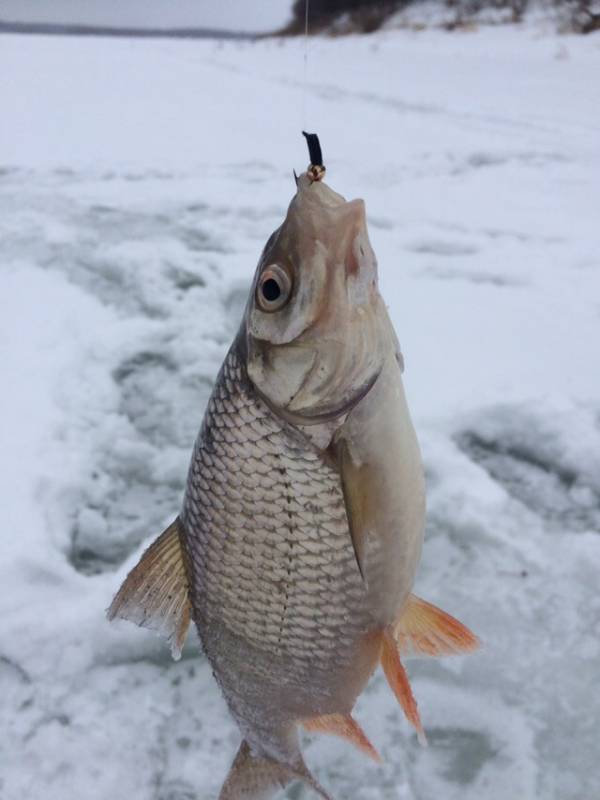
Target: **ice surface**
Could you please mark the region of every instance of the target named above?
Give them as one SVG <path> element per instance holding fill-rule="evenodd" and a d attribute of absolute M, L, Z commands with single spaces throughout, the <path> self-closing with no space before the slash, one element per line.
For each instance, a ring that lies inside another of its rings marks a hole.
<path fill-rule="evenodd" d="M 189 453 L 218 366 L 239 322 L 249 281 L 263 243 L 282 218 L 293 189 L 292 169 L 307 164 L 300 127 L 319 130 L 332 187 L 346 195 L 365 197 L 382 286 L 406 356 L 406 383 L 426 462 L 430 518 L 417 592 L 470 624 L 486 643 L 482 653 L 465 659 L 411 662 L 410 670 L 431 747 L 421 751 L 380 675 L 374 678 L 356 713 L 386 761 L 380 768 L 332 738 L 307 740 L 306 759 L 335 797 L 393 800 L 592 800 L 600 795 L 599 691 L 600 657 L 600 280 L 598 194 L 600 163 L 599 41 L 509 28 L 462 34 L 390 32 L 362 38 L 310 41 L 305 93 L 302 41 L 238 43 L 1 38 L 0 221 L 2 520 L 0 571 L 0 797 L 4 800 L 181 800 L 214 798 L 240 739 L 193 637 L 176 665 L 162 642 L 126 623 L 108 626 L 103 611 L 142 549 L 178 511 Z M 291 787 L 288 797 L 309 796 L 306 789 Z"/>

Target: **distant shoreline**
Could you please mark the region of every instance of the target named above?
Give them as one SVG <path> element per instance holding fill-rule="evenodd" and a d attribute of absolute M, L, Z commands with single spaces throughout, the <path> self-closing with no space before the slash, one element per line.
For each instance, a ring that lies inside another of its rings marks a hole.
<path fill-rule="evenodd" d="M 131 27 L 119 28 L 108 26 L 103 26 L 72 24 L 36 23 L 0 21 L 0 34 L 37 34 L 57 36 L 77 36 L 100 37 L 129 38 L 160 38 L 183 39 L 220 39 L 253 40 L 265 35 L 258 33 L 234 32 L 220 29 L 200 28 L 147 28 Z"/>

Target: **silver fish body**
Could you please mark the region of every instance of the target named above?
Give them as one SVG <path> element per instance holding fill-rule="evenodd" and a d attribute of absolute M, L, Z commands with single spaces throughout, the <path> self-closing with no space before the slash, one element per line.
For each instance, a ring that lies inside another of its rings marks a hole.
<path fill-rule="evenodd" d="M 305 766 L 300 750 L 297 727 L 343 735 L 373 758 L 379 757 L 351 714 L 355 702 L 379 662 L 408 718 L 423 738 L 418 710 L 399 656 L 405 653 L 439 655 L 473 649 L 477 639 L 453 617 L 410 594 L 424 539 L 425 495 L 421 458 L 402 383 L 403 357 L 377 285 L 377 264 L 368 239 L 363 201 L 348 202 L 307 173 L 301 177 L 284 223 L 270 238 L 259 261 L 242 324 L 218 376 L 192 456 L 181 514 L 146 552 L 114 598 L 109 613 L 163 632 L 178 658 L 191 618 L 243 740 L 220 795 L 221 800 L 263 800 L 290 780 L 299 778 L 327 797 Z"/>
<path fill-rule="evenodd" d="M 298 427 L 279 417 L 260 397 L 246 375 L 242 346 L 236 341 L 228 355 L 217 380 L 193 454 L 182 513 L 185 545 L 191 568 L 191 599 L 200 638 L 231 711 L 250 746 L 277 759 L 293 759 L 298 751 L 293 729 L 299 720 L 332 713 L 349 713 L 376 665 L 379 651 L 377 634 L 397 617 L 412 583 L 422 541 L 424 502 L 422 472 L 416 438 L 409 420 L 398 414 L 403 399 L 398 362 L 393 358 L 367 397 L 361 400 L 339 428 L 362 458 L 377 457 L 382 482 L 368 488 L 377 494 L 382 531 L 392 520 L 395 534 L 382 541 L 375 535 L 362 578 L 349 533 L 346 506 L 338 470 Z M 388 436 L 389 449 L 380 450 L 382 431 Z M 401 536 L 403 515 L 412 536 Z"/>
<path fill-rule="evenodd" d="M 288 744 L 290 726 L 301 718 L 342 710 L 350 711 L 364 684 L 356 663 L 375 621 L 365 586 L 358 571 L 348 529 L 345 506 L 338 473 L 298 430 L 280 418 L 260 399 L 248 379 L 235 345 L 228 355 L 219 376 L 194 450 L 182 514 L 185 545 L 191 565 L 191 598 L 200 637 L 231 710 L 250 746 L 278 758 L 295 756 L 295 742 Z M 368 678 L 372 667 L 369 662 L 363 670 Z"/>

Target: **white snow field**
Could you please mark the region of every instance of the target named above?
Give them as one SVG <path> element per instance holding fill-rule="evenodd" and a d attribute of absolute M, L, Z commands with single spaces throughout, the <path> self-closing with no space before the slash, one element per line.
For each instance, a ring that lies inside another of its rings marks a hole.
<path fill-rule="evenodd" d="M 380 673 L 373 678 L 355 713 L 386 762 L 378 767 L 341 740 L 306 738 L 306 760 L 337 800 L 596 800 L 600 791 L 600 37 L 564 37 L 530 26 L 465 33 L 400 32 L 309 42 L 305 94 L 303 41 L 236 43 L 0 36 L 0 347 L 1 351 L 0 796 L 3 800 L 203 800 L 215 798 L 240 739 L 192 633 L 179 663 L 173 663 L 163 641 L 125 622 L 109 625 L 103 615 L 117 587 L 149 542 L 178 513 L 190 451 L 214 377 L 235 331 L 261 246 L 282 219 L 294 189 L 292 171 L 308 163 L 300 128 L 320 133 L 331 186 L 348 197 L 365 198 L 383 288 L 405 353 L 406 385 L 426 464 L 429 510 L 427 534 L 416 592 L 467 622 L 486 643 L 481 653 L 465 658 L 410 662 L 409 669 L 431 747 L 421 749 Z M 291 786 L 287 798 L 309 797 L 309 789 Z"/>

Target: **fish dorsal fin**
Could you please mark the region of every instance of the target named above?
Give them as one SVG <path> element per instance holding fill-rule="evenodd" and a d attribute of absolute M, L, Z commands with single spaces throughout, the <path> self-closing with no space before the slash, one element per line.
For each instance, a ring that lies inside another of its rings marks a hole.
<path fill-rule="evenodd" d="M 127 577 L 112 602 L 107 613 L 108 619 L 122 618 L 157 632 L 164 636 L 170 644 L 173 658 L 179 660 L 191 618 L 191 605 L 188 592 L 188 580 L 179 519 L 179 517 L 153 542 Z"/>
<path fill-rule="evenodd" d="M 338 714 L 321 715 L 320 716 L 302 720 L 302 724 L 305 729 L 310 732 L 331 734 L 339 736 L 346 739 L 371 758 L 378 763 L 382 763 L 381 757 L 368 738 L 356 720 L 349 714 Z"/>
<path fill-rule="evenodd" d="M 324 800 L 332 800 L 312 775 L 300 757 L 297 764 L 293 766 L 277 762 L 270 758 L 254 755 L 245 739 L 240 747 L 219 795 L 219 800 L 269 800 L 279 789 L 284 788 L 291 780 L 300 780 L 308 785 Z"/>
<path fill-rule="evenodd" d="M 392 632 L 388 629 L 382 634 L 381 664 L 389 684 L 404 712 L 408 720 L 416 729 L 418 739 L 421 745 L 426 746 L 427 742 L 421 721 L 416 701 L 413 694 L 407 674 L 401 662 L 396 642 Z"/>
<path fill-rule="evenodd" d="M 394 629 L 394 635 L 400 654 L 404 656 L 438 656 L 458 654 L 475 651 L 480 644 L 477 637 L 465 626 L 455 618 L 434 605 L 411 594 Z"/>

